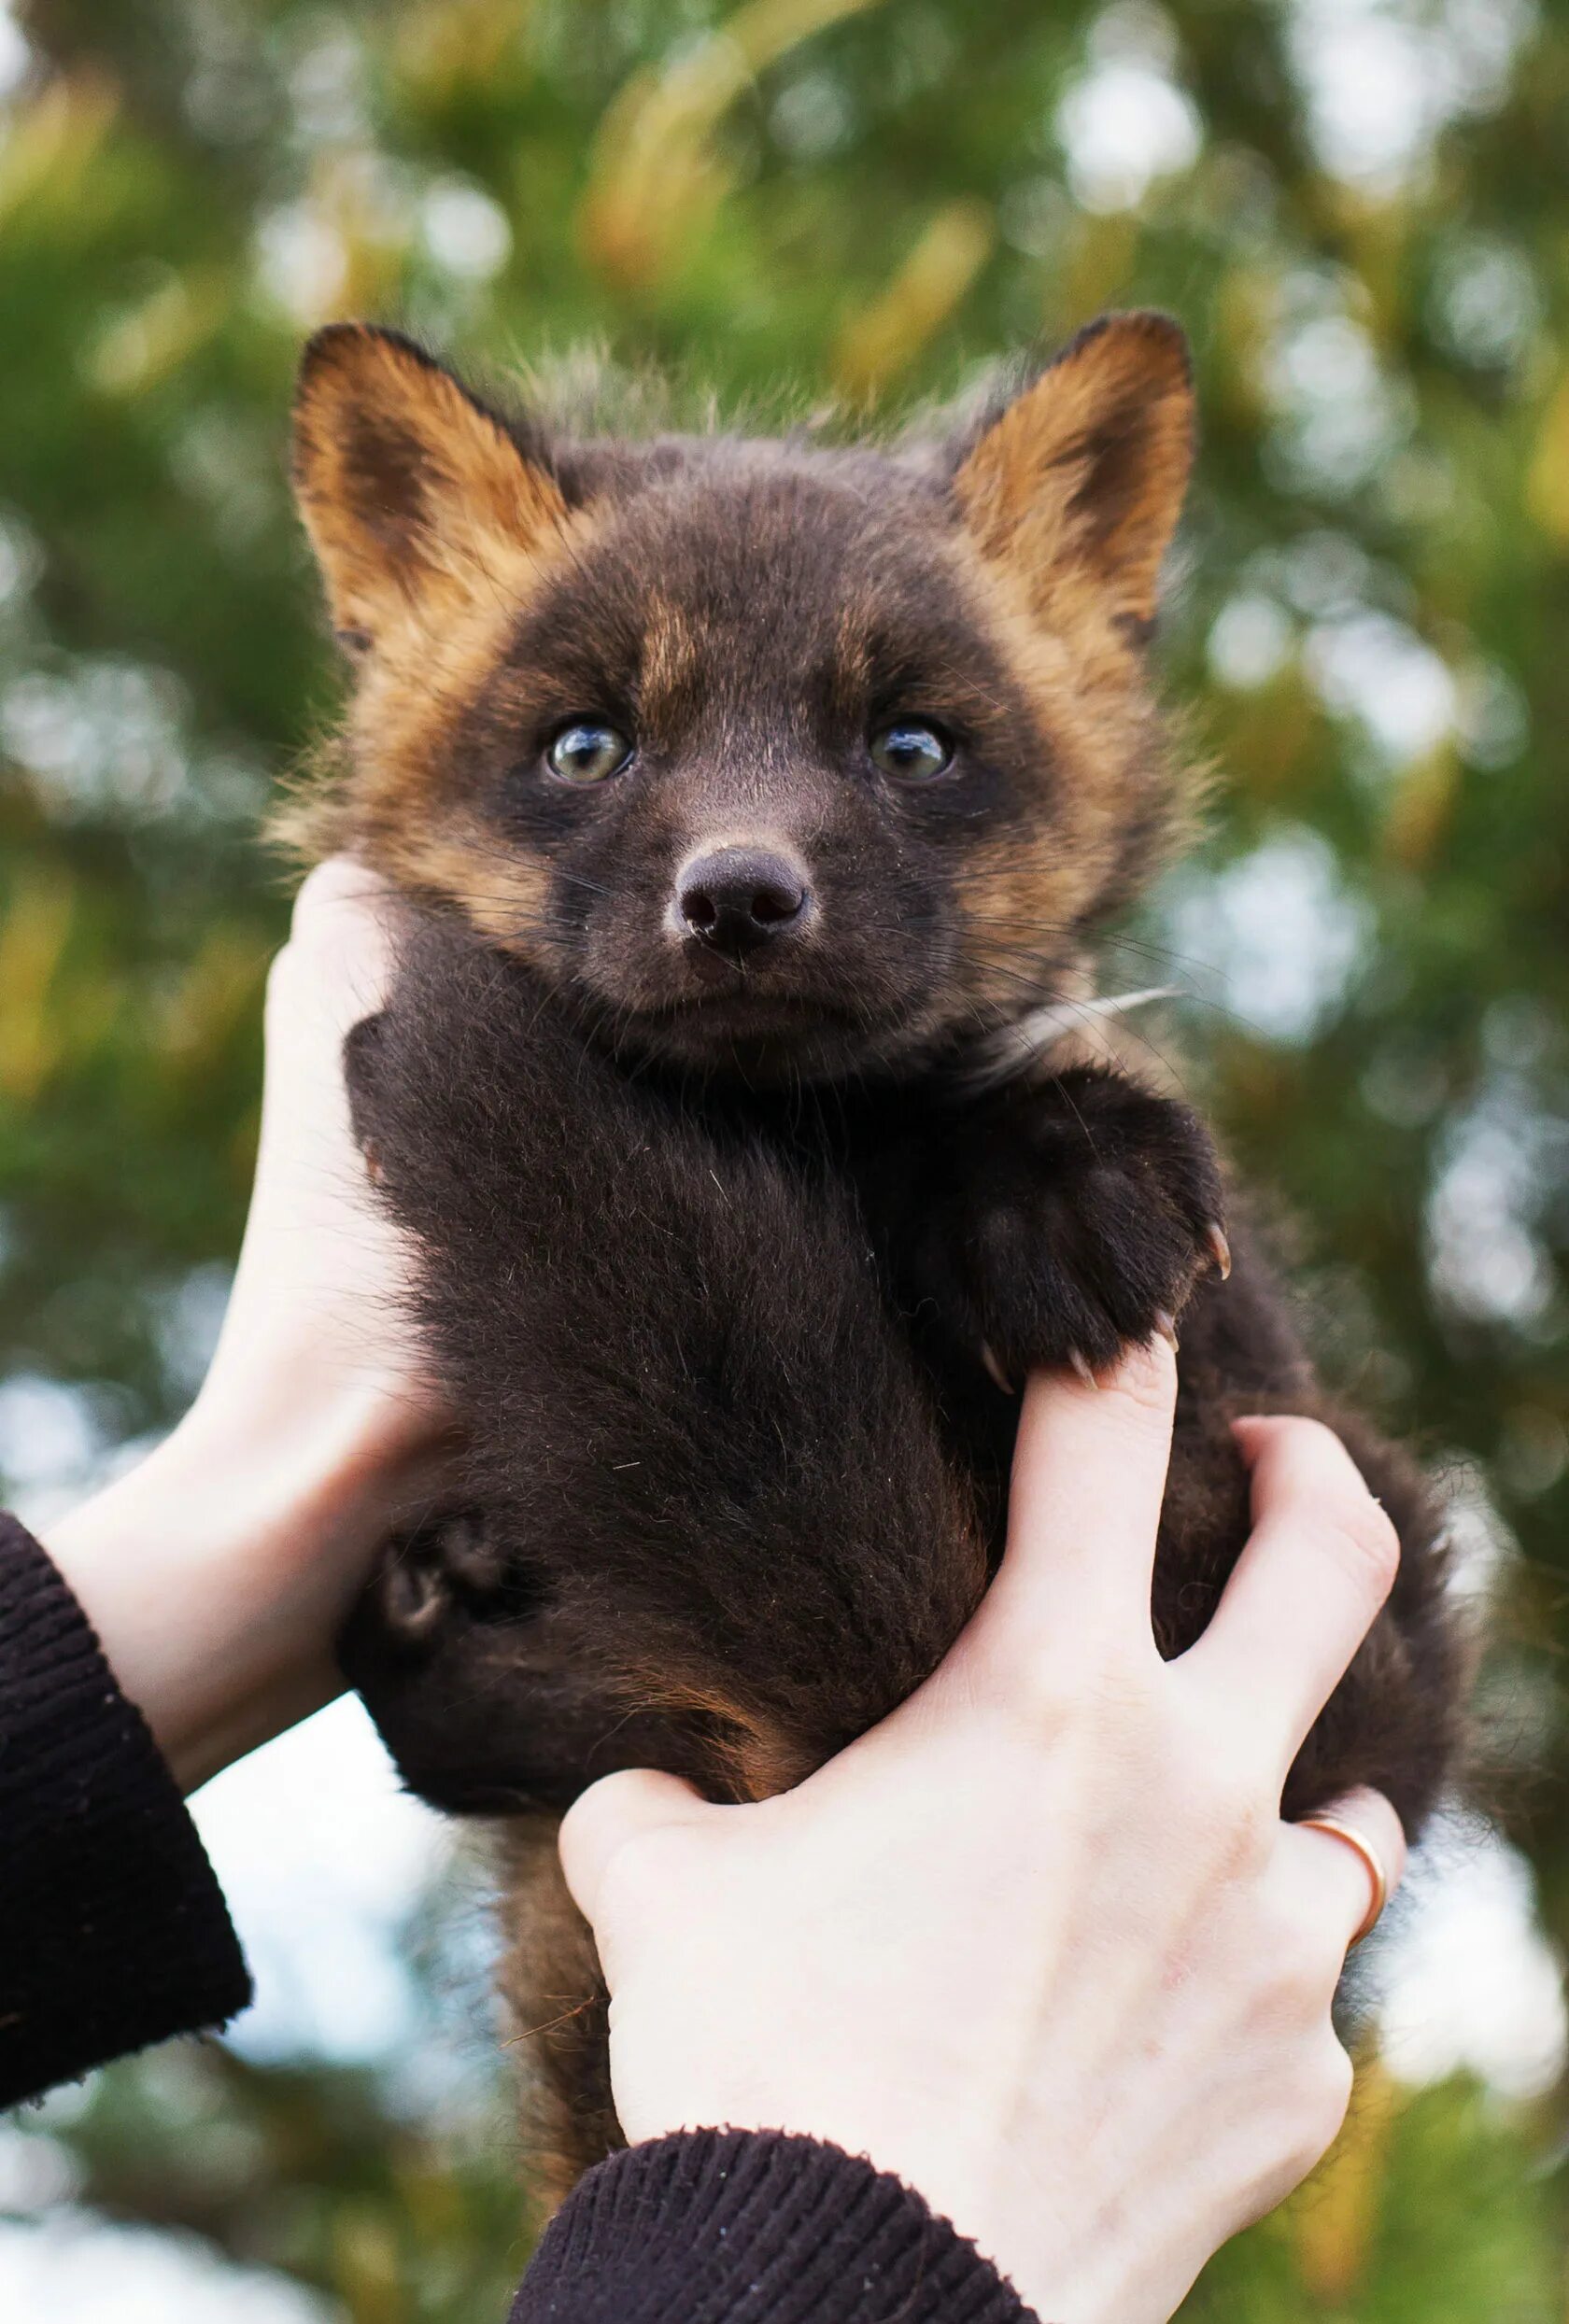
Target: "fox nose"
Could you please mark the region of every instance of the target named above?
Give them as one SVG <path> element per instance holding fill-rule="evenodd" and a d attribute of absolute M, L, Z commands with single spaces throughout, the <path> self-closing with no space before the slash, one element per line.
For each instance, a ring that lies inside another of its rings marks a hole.
<path fill-rule="evenodd" d="M 719 849 L 688 863 L 679 877 L 676 900 L 679 916 L 686 930 L 714 951 L 738 962 L 801 924 L 811 895 L 801 866 L 774 852 L 735 846 Z"/>

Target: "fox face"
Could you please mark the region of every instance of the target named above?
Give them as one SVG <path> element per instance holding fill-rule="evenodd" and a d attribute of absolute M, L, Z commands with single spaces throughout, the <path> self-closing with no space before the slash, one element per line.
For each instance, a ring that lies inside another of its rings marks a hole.
<path fill-rule="evenodd" d="M 1179 514 L 1192 455 L 1192 393 L 1181 334 L 1163 317 L 1132 314 L 1095 326 L 1018 394 L 954 438 L 880 450 L 725 436 L 567 441 L 498 416 L 403 339 L 361 326 L 332 326 L 308 346 L 296 409 L 295 483 L 337 627 L 359 672 L 341 768 L 294 823 L 311 847 L 348 845 L 410 891 L 454 907 L 488 943 L 523 957 L 611 1043 L 677 1065 L 767 1081 L 904 1068 L 1076 992 L 1094 927 L 1146 877 L 1181 810 L 1182 786 L 1143 666 L 1161 559 Z"/>

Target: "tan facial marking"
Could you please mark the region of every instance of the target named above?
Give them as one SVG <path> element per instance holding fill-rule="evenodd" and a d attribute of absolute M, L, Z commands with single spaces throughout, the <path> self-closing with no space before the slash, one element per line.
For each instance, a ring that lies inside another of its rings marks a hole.
<path fill-rule="evenodd" d="M 1074 932 L 1121 873 L 1129 829 L 1150 816 L 1180 814 L 1184 782 L 1166 748 L 1140 661 L 1117 626 L 1103 592 L 1071 585 L 1054 594 L 1048 618 L 1036 612 L 1018 570 L 988 560 L 970 542 L 961 542 L 955 553 L 961 585 L 1014 683 L 1031 706 L 1041 740 L 1042 812 L 1039 821 L 975 852 L 959 885 L 959 903 L 970 942 L 966 982 L 970 997 L 1000 1009 L 1016 1001 L 1032 959 L 1067 957 Z"/>
<path fill-rule="evenodd" d="M 664 594 L 657 592 L 650 599 L 643 653 L 640 687 L 647 715 L 657 717 L 663 703 L 685 691 L 700 675 L 700 641 L 681 608 Z"/>

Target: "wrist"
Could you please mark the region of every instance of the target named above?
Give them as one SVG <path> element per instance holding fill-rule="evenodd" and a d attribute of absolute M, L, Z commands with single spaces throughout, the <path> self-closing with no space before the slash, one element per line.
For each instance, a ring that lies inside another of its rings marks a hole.
<path fill-rule="evenodd" d="M 370 1560 L 394 1517 L 396 1420 L 384 1399 L 347 1393 L 308 1412 L 245 1411 L 206 1393 L 154 1452 L 51 1528 L 46 1545 L 95 1628 L 121 1689 L 144 1714 L 177 1782 L 186 1793 L 328 1700 L 340 1689 L 331 1644 Z"/>

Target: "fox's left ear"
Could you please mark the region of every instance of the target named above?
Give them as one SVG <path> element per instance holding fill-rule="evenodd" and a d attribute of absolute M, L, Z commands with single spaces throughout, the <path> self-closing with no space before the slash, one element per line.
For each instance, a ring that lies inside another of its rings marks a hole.
<path fill-rule="evenodd" d="M 1188 344 L 1179 325 L 1159 312 L 1138 311 L 1109 316 L 1090 326 L 989 424 L 965 452 L 953 479 L 967 528 L 983 557 L 1012 569 L 1038 612 L 1077 576 L 1107 591 L 1114 613 L 1143 632 L 1153 619 L 1161 564 L 1180 513 L 1194 457 L 1194 407 Z"/>

